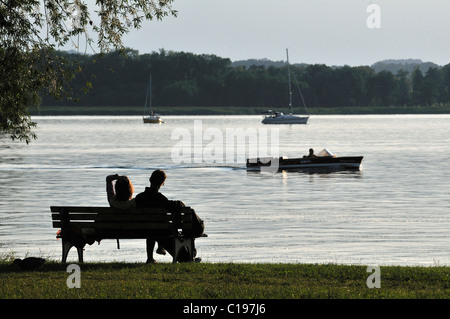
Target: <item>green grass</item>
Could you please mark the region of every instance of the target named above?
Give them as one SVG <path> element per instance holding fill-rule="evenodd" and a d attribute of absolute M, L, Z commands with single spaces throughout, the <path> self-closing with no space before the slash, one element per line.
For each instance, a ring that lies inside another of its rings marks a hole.
<path fill-rule="evenodd" d="M 13 267 L 11 261 L 3 260 L 0 264 L 0 299 L 27 299 L 31 298 L 46 299 L 84 299 L 97 298 L 106 299 L 140 299 L 144 298 L 169 299 L 376 299 L 384 298 L 395 299 L 418 299 L 429 298 L 446 299 L 450 298 L 450 267 L 437 266 L 429 267 L 408 267 L 386 266 L 380 267 L 380 288 L 368 288 L 366 282 L 370 274 L 365 266 L 326 264 L 251 264 L 229 263 L 201 263 L 179 264 L 163 263 L 150 265 L 141 263 L 88 263 L 80 264 L 80 276 L 81 288 L 67 288 L 67 279 L 72 274 L 67 272 L 67 266 L 58 262 L 47 262 L 37 271 L 25 272 Z"/>

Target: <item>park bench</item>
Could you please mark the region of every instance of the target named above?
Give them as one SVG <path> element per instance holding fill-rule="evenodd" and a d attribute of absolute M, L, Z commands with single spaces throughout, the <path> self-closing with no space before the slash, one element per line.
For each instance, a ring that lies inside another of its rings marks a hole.
<path fill-rule="evenodd" d="M 57 232 L 57 238 L 62 238 L 62 262 L 65 263 L 70 249 L 76 246 L 79 262 L 83 263 L 83 249 L 86 244 L 92 244 L 96 241 L 107 239 L 115 239 L 119 248 L 119 239 L 145 239 L 150 238 L 156 241 L 161 240 L 173 240 L 174 251 L 173 256 L 173 263 L 179 261 L 181 254 L 189 254 L 188 260 L 192 261 L 195 256 L 194 237 L 207 237 L 206 234 L 193 234 L 195 226 L 195 212 L 189 207 L 184 207 L 174 211 L 169 211 L 163 208 L 136 208 L 129 210 L 121 210 L 109 207 L 55 206 L 51 206 L 53 227 L 61 229 Z"/>

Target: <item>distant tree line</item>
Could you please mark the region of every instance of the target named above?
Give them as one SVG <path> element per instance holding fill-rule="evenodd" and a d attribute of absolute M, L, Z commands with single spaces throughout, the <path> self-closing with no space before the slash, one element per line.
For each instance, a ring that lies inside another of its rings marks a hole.
<path fill-rule="evenodd" d="M 73 92 L 78 101 L 62 101 L 47 97 L 43 98 L 42 105 L 118 106 L 135 106 L 144 105 L 149 78 L 152 74 L 152 105 L 157 106 L 230 106 L 272 108 L 283 108 L 288 106 L 288 93 L 287 66 L 268 66 L 262 65 L 242 66 L 232 66 L 230 59 L 207 54 L 199 55 L 190 53 L 161 50 L 150 54 L 141 54 L 128 48 L 125 54 L 116 51 L 102 56 L 62 53 L 66 58 L 78 60 L 81 70 L 72 83 Z M 440 67 L 431 67 L 424 73 L 418 68 L 412 71 L 400 70 L 394 73 L 387 71 L 376 71 L 368 66 L 356 66 L 331 67 L 321 64 L 312 65 L 290 65 L 294 108 L 302 107 L 301 93 L 308 107 L 324 107 L 331 108 L 359 106 L 419 106 L 450 105 L 450 64 Z"/>

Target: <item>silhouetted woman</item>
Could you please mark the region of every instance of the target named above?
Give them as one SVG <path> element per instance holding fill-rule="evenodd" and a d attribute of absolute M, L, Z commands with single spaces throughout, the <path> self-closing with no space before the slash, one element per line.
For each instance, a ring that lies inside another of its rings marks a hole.
<path fill-rule="evenodd" d="M 106 186 L 107 198 L 110 205 L 112 207 L 120 209 L 128 209 L 136 207 L 136 203 L 133 197 L 134 189 L 133 185 L 127 176 L 120 176 L 117 174 L 113 175 L 106 176 Z M 115 181 L 115 185 L 113 185 L 113 181 Z"/>

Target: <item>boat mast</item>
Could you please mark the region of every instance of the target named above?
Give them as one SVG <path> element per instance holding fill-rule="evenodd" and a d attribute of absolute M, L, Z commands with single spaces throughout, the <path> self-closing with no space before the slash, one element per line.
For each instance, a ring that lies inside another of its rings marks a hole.
<path fill-rule="evenodd" d="M 146 109 L 148 100 L 150 103 L 150 115 L 152 115 L 153 111 L 152 113 L 151 91 L 151 84 L 152 76 L 150 75 L 149 79 L 149 83 L 148 85 L 146 97 L 144 109 L 144 116 L 146 113 Z"/>
<path fill-rule="evenodd" d="M 292 97 L 291 84 L 290 73 L 289 64 L 289 60 L 288 49 L 286 49 L 287 61 L 288 78 L 289 88 L 289 102 L 290 114 L 291 116 L 293 112 L 292 105 Z"/>
<path fill-rule="evenodd" d="M 152 75 L 150 75 L 149 84 L 149 99 L 150 115 L 152 115 L 153 117 L 152 103 Z"/>

